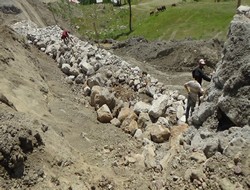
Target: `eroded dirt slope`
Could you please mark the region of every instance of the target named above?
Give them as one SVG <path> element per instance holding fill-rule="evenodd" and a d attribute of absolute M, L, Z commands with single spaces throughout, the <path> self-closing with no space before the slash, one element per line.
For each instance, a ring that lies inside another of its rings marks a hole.
<path fill-rule="evenodd" d="M 1 99 L 0 104 L 0 115 L 1 139 L 3 140 L 6 135 L 12 134 L 12 141 L 9 142 L 8 149 L 1 147 L 1 189 L 53 189 L 91 189 L 95 188 L 104 189 L 145 188 L 151 181 L 149 175 L 145 173 L 141 175 L 144 169 L 138 165 L 130 167 L 124 157 L 131 154 L 141 154 L 140 144 L 119 129 L 107 124 L 100 124 L 96 119 L 96 113 L 88 104 L 88 100 L 84 99 L 79 89 L 75 89 L 64 81 L 64 76 L 57 67 L 54 61 L 39 51 L 31 45 L 27 44 L 25 38 L 17 35 L 6 25 L 22 19 L 36 18 L 35 23 L 43 25 L 44 23 L 43 15 L 39 17 L 39 11 L 34 18 L 35 11 L 35 7 L 30 7 L 33 2 L 27 5 L 28 1 L 22 1 L 23 7 L 18 7 L 28 14 L 27 16 L 0 13 L 2 22 L 0 28 L 1 33 L 0 44 L 0 75 L 1 77 L 0 88 Z M 38 144 L 36 140 L 37 133 L 40 138 L 42 143 Z M 46 15 L 48 19 L 51 16 Z M 27 134 L 24 132 L 28 130 Z"/>
<path fill-rule="evenodd" d="M 127 166 L 124 157 L 131 154 L 141 154 L 140 143 L 131 138 L 119 129 L 107 124 L 101 124 L 96 121 L 96 114 L 92 108 L 88 107 L 88 101 L 79 93 L 79 89 L 75 89 L 65 83 L 63 75 L 56 65 L 54 61 L 28 44 L 21 38 L 17 36 L 9 29 L 5 26 L 0 28 L 4 38 L 1 38 L 1 63 L 0 67 L 1 79 L 0 85 L 1 93 L 9 102 L 13 107 L 1 99 L 0 108 L 1 131 L 6 126 L 12 126 L 14 131 L 19 131 L 20 128 L 29 129 L 34 134 L 38 133 L 41 137 L 44 144 L 38 147 L 33 146 L 33 150 L 29 152 L 21 151 L 20 154 L 24 154 L 23 167 L 23 171 L 19 171 L 18 167 L 11 168 L 7 165 L 8 170 L 2 169 L 1 188 L 6 189 L 25 189 L 30 186 L 34 189 L 64 189 L 76 187 L 80 189 L 89 189 L 92 187 L 107 188 L 107 186 L 117 189 L 124 189 L 127 185 L 129 189 L 145 189 L 147 185 L 144 181 L 150 182 L 151 177 L 144 170 L 140 165 Z M 21 178 L 9 178 L 16 175 L 17 170 L 22 173 Z M 18 137 L 18 133 L 14 133 L 14 137 Z M 119 162 L 119 163 L 113 166 L 111 164 Z M 39 185 L 34 185 L 40 181 Z M 79 181 L 84 180 L 84 183 Z"/>

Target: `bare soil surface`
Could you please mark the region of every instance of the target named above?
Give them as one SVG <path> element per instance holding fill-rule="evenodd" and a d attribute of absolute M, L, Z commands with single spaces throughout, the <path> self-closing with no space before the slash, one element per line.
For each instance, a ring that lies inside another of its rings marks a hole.
<path fill-rule="evenodd" d="M 104 125 L 96 121 L 96 112 L 88 105 L 88 101 L 71 86 L 65 83 L 63 75 L 52 59 L 41 53 L 35 48 L 23 43 L 21 38 L 5 27 L 1 27 L 1 32 L 5 38 L 1 40 L 1 94 L 5 97 L 14 105 L 15 109 L 2 102 L 0 111 L 1 131 L 6 126 L 11 126 L 17 131 L 21 128 L 32 130 L 32 134 L 39 133 L 45 145 L 37 148 L 34 146 L 33 151 L 26 153 L 23 165 L 25 172 L 25 177 L 18 180 L 12 180 L 9 176 L 16 177 L 16 168 L 6 166 L 8 170 L 2 169 L 1 188 L 6 189 L 25 189 L 30 186 L 34 189 L 57 189 L 57 186 L 65 189 L 77 187 L 80 189 L 89 189 L 96 186 L 111 187 L 118 189 L 123 189 L 125 185 L 139 187 L 144 185 L 138 183 L 143 182 L 149 176 L 139 167 L 131 166 L 129 170 L 125 163 L 124 157 L 133 153 L 141 154 L 140 143 L 123 132 L 119 129 L 109 124 Z M 39 181 L 43 181 L 43 183 L 36 186 Z M 129 179 L 135 182 L 125 182 Z M 117 164 L 117 160 L 122 162 Z M 84 179 L 84 183 L 79 182 Z M 141 177 L 140 172 L 144 173 Z"/>

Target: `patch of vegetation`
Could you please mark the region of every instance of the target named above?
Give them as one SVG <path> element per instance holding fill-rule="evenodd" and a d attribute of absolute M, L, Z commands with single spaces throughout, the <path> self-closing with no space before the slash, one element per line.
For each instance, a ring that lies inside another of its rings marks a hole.
<path fill-rule="evenodd" d="M 175 7 L 168 7 L 166 11 L 155 14 L 149 17 L 143 21 L 143 23 L 134 25 L 134 31 L 131 35 L 141 35 L 149 39 L 168 39 L 166 40 L 179 39 L 189 38 L 198 39 L 207 39 L 215 37 L 219 38 L 223 38 L 225 37 L 230 23 L 235 13 L 235 6 L 230 2 L 216 3 L 215 7 L 215 3 L 193 2 L 191 3 L 182 3 Z"/>
<path fill-rule="evenodd" d="M 128 5 L 117 7 L 108 3 L 102 4 L 78 5 L 65 3 L 67 0 L 60 0 L 55 7 L 51 8 L 54 12 L 71 21 L 72 25 L 77 28 L 80 35 L 92 39 L 104 39 L 111 38 L 121 40 L 136 36 L 142 36 L 150 40 L 160 39 L 167 40 L 179 40 L 187 38 L 196 39 L 208 39 L 212 38 L 225 39 L 228 28 L 233 17 L 236 12 L 236 6 L 237 2 L 229 0 L 218 2 L 210 0 L 198 0 L 200 1 L 187 0 L 177 3 L 176 6 L 166 5 L 166 10 L 150 15 L 149 13 L 157 8 L 153 0 L 132 0 L 132 25 L 133 31 L 129 33 L 129 10 Z M 242 4 L 249 4 L 250 0 L 242 0 Z"/>

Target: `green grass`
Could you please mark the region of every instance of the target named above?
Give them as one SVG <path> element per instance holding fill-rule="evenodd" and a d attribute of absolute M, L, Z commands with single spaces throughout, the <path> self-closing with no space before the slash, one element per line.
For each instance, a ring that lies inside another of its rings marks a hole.
<path fill-rule="evenodd" d="M 150 16 L 149 14 L 152 9 L 156 7 L 153 3 L 146 6 L 148 7 L 133 6 L 132 11 L 132 24 L 133 32 L 129 34 L 129 26 L 128 28 L 129 15 L 128 6 L 118 7 L 114 7 L 108 4 L 102 5 L 79 5 L 75 7 L 77 14 L 71 16 L 72 24 L 80 27 L 78 32 L 84 36 L 93 39 L 100 39 L 113 38 L 122 40 L 131 37 L 138 36 L 142 36 L 150 40 L 162 39 L 163 40 L 179 40 L 188 38 L 197 39 L 207 39 L 216 38 L 224 40 L 226 36 L 230 23 L 236 11 L 236 1 L 225 1 L 216 3 L 212 0 L 204 0 L 197 2 L 188 0 L 191 2 L 183 2 L 174 7 L 167 5 L 167 10 L 156 15 Z M 149 0 L 136 0 L 132 3 L 135 4 L 141 2 L 149 2 Z M 250 0 L 242 0 L 242 5 L 246 5 L 250 4 Z M 98 34 L 97 36 L 95 32 L 94 25 Z"/>
<path fill-rule="evenodd" d="M 94 23 L 98 34 L 98 38 L 100 39 L 113 38 L 118 35 L 124 32 L 127 32 L 127 20 L 125 19 L 128 15 L 128 10 L 126 9 L 118 9 L 114 7 L 113 6 L 113 5 L 106 4 L 104 5 L 96 5 L 98 6 L 92 5 L 80 6 L 80 12 L 82 13 L 72 19 L 73 23 L 75 26 L 79 26 L 80 28 L 78 32 L 87 37 L 93 39 L 97 39 L 96 34 L 94 28 Z"/>
<path fill-rule="evenodd" d="M 157 16 L 153 16 L 149 17 L 143 21 L 140 25 L 135 22 L 134 25 L 134 32 L 130 35 L 141 35 L 149 39 L 182 39 L 187 38 L 202 39 L 206 39 L 215 37 L 222 38 L 225 36 L 229 25 L 235 13 L 235 6 L 231 2 L 221 3 L 217 3 L 215 7 L 215 3 L 195 3 L 188 3 L 182 4 L 176 7 L 170 7 L 164 12 L 159 13 Z"/>

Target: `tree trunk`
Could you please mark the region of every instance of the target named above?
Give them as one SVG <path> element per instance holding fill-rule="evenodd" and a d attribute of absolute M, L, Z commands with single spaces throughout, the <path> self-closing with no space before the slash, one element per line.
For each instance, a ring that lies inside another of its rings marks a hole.
<path fill-rule="evenodd" d="M 66 3 L 67 3 L 68 13 L 69 22 L 70 26 L 70 30 L 72 30 L 73 26 L 72 25 L 72 12 L 70 2 L 67 0 Z"/>
<path fill-rule="evenodd" d="M 241 4 L 241 0 L 238 0 L 237 3 L 237 9 Z"/>
<path fill-rule="evenodd" d="M 98 47 L 100 47 L 99 39 L 99 35 L 96 27 L 96 23 L 94 22 L 93 21 L 93 26 L 95 33 L 96 39 L 98 43 Z"/>
<path fill-rule="evenodd" d="M 131 0 L 128 0 L 129 8 L 129 31 L 132 32 L 132 13 Z"/>

